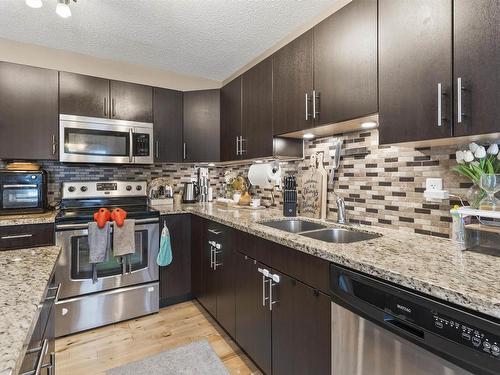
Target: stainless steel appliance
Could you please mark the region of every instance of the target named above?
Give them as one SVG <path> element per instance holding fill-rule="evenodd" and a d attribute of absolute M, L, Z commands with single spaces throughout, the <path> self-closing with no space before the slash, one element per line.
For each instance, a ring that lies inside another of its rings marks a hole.
<path fill-rule="evenodd" d="M 183 195 L 183 202 L 186 203 L 195 203 L 199 194 L 199 189 L 198 185 L 194 182 L 188 182 L 184 184 Z"/>
<path fill-rule="evenodd" d="M 61 284 L 58 301 L 56 305 L 56 336 L 60 337 L 68 334 L 156 312 L 159 307 L 159 291 L 158 286 L 159 272 L 156 260 L 159 248 L 159 212 L 148 207 L 147 202 L 146 182 L 115 181 L 97 182 L 71 182 L 63 184 L 61 210 L 56 219 L 56 245 L 61 246 L 62 250 L 56 269 L 56 282 Z M 92 282 L 92 267 L 89 263 L 88 230 L 88 222 L 93 220 L 92 214 L 100 207 L 114 208 L 120 207 L 127 211 L 127 218 L 135 219 L 135 239 L 136 247 L 131 259 L 131 266 L 122 264 L 110 254 L 105 262 L 97 264 L 97 282 Z"/>
<path fill-rule="evenodd" d="M 10 170 L 2 169 L 0 172 L 0 215 L 35 213 L 44 212 L 47 207 L 47 176 L 46 172 L 42 170 L 38 171 L 28 171 Z"/>
<path fill-rule="evenodd" d="M 65 162 L 90 163 L 149 164 L 153 164 L 153 124 L 120 120 L 66 115 L 61 114 L 60 119 L 60 161 Z"/>
<path fill-rule="evenodd" d="M 497 320 L 464 310 L 399 287 L 332 264 L 331 269 L 331 279 L 333 296 L 332 305 L 332 374 L 385 375 L 472 375 L 489 375 L 500 374 L 500 325 Z"/>

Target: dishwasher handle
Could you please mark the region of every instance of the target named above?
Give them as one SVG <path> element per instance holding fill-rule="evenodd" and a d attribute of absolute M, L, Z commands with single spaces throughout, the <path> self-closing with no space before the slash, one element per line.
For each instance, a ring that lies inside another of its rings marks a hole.
<path fill-rule="evenodd" d="M 389 326 L 396 330 L 400 333 L 404 334 L 409 335 L 419 340 L 424 340 L 425 334 L 423 330 L 415 327 L 405 322 L 404 322 L 389 314 L 384 314 L 384 323 Z"/>

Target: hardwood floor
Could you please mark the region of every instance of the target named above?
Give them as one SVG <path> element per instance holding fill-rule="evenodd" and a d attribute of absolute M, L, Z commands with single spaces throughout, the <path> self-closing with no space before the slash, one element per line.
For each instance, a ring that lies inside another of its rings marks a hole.
<path fill-rule="evenodd" d="M 56 374 L 61 375 L 69 374 L 74 375 L 104 375 L 106 370 L 151 356 L 163 351 L 177 347 L 202 339 L 206 338 L 231 374 L 262 374 L 240 349 L 203 309 L 196 301 L 190 301 L 162 309 L 156 314 L 100 328 L 62 338 L 56 341 Z"/>

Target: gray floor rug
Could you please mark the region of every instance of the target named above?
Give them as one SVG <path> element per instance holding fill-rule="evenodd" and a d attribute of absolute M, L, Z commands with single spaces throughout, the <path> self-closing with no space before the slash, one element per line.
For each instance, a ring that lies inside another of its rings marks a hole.
<path fill-rule="evenodd" d="M 217 355 L 206 340 L 201 340 L 187 345 L 169 350 L 148 358 L 106 371 L 106 375 L 161 375 L 165 374 L 180 375 L 229 375 L 229 373 Z"/>

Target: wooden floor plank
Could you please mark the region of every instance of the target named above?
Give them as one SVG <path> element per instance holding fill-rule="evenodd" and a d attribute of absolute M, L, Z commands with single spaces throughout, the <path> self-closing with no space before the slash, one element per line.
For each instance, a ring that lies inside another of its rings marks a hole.
<path fill-rule="evenodd" d="M 69 336 L 56 340 L 56 374 L 61 375 L 105 375 L 106 370 L 145 358 L 167 350 L 188 344 L 195 341 L 206 339 L 220 358 L 230 373 L 234 375 L 255 375 L 262 374 L 241 350 L 201 307 L 196 301 L 189 301 L 162 309 L 159 313 Z"/>

